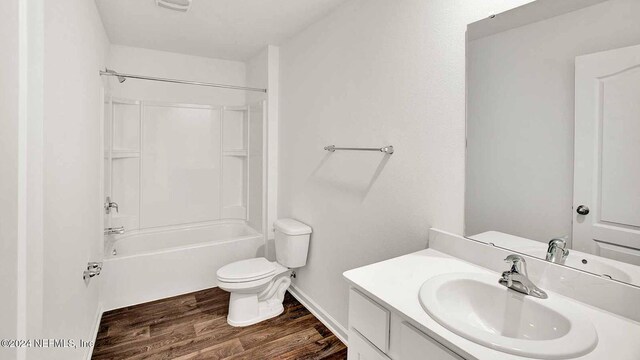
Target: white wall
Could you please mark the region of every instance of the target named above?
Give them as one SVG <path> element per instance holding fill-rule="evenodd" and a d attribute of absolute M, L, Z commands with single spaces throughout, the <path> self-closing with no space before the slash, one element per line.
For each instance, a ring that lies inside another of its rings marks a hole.
<path fill-rule="evenodd" d="M 343 326 L 347 325 L 348 287 L 341 274 L 345 270 L 424 248 L 430 225 L 461 234 L 463 225 L 465 110 L 465 32 L 466 24 L 529 1 L 494 0 L 490 1 L 414 0 L 353 0 L 281 46 L 281 102 L 279 160 L 279 217 L 294 217 L 312 226 L 314 231 L 307 266 L 298 270 L 296 285 Z M 395 145 L 396 153 L 387 158 L 378 153 L 350 152 L 326 153 L 322 147 L 331 144 L 349 146 L 372 146 Z"/>
<path fill-rule="evenodd" d="M 21 17 L 21 21 L 26 21 L 26 39 L 21 40 L 24 49 L 22 55 L 25 59 L 26 65 L 21 60 L 21 86 L 26 86 L 26 91 L 19 92 L 25 99 L 21 104 L 21 114 L 25 121 L 24 134 L 21 138 L 23 155 L 22 177 L 20 181 L 22 186 L 21 197 L 24 203 L 22 215 L 26 219 L 20 223 L 24 228 L 23 234 L 24 240 L 19 238 L 20 246 L 19 259 L 23 275 L 19 280 L 23 281 L 24 285 L 21 291 L 20 299 L 24 304 L 19 320 L 25 322 L 21 337 L 30 338 L 42 338 L 44 291 L 44 244 L 43 223 L 44 219 L 43 202 L 44 189 L 43 178 L 44 138 L 43 134 L 44 120 L 44 0 L 26 0 L 26 13 Z M 29 348 L 22 353 L 28 358 L 36 356 L 40 349 Z"/>
<path fill-rule="evenodd" d="M 108 67 L 118 72 L 139 75 L 235 85 L 244 86 L 246 75 L 245 63 L 237 61 L 222 60 L 126 46 L 112 45 L 109 52 Z M 111 89 L 114 96 L 146 100 L 195 104 L 224 105 L 245 105 L 245 93 L 242 91 L 149 81 L 133 79 L 128 79 L 125 83 L 119 84 L 115 78 L 110 78 Z"/>
<path fill-rule="evenodd" d="M 264 209 L 266 213 L 265 226 L 267 244 L 266 242 L 265 257 L 275 261 L 273 224 L 277 218 L 278 178 L 278 138 L 280 82 L 280 51 L 279 47 L 269 45 L 262 51 L 247 61 L 247 86 L 263 88 L 267 88 L 269 93 L 263 94 L 252 92 L 247 94 L 248 103 L 263 100 L 267 100 L 267 128 L 262 131 L 266 132 L 267 150 L 266 193 L 267 203 Z"/>
<path fill-rule="evenodd" d="M 263 149 L 264 139 L 263 135 L 266 130 L 263 125 L 263 120 L 262 116 L 266 109 L 262 109 L 262 106 L 255 105 L 267 100 L 267 94 L 259 92 L 246 92 L 247 104 L 251 106 L 250 144 L 251 152 L 249 155 L 249 171 L 251 175 L 249 179 L 249 195 L 248 222 L 250 226 L 259 231 L 265 231 L 263 218 L 264 206 L 262 194 L 264 190 L 263 176 L 255 176 L 263 173 L 263 166 L 265 165 Z M 265 49 L 247 61 L 246 66 L 246 83 L 248 87 L 267 88 L 268 84 L 268 48 Z"/>
<path fill-rule="evenodd" d="M 2 47 L 5 51 L 0 59 L 0 120 L 1 137 L 0 146 L 0 165 L 4 169 L 0 177 L 0 200 L 4 205 L 0 211 L 0 273 L 2 277 L 3 290 L 0 296 L 0 336 L 5 339 L 41 338 L 42 325 L 42 275 L 42 97 L 42 67 L 43 29 L 42 18 L 43 12 L 41 0 L 4 1 L 1 7 L 2 21 Z M 36 353 L 36 349 L 2 347 L 0 351 L 0 359 L 23 359 Z"/>
<path fill-rule="evenodd" d="M 640 3 L 636 0 L 611 0 L 573 12 L 478 39 L 469 43 L 468 87 L 468 146 L 466 232 L 472 234 L 494 230 L 544 242 L 556 237 L 571 236 L 573 195 L 574 81 L 575 57 L 581 55 L 640 43 Z"/>
<path fill-rule="evenodd" d="M 265 88 L 268 86 L 268 54 L 269 48 L 267 47 L 251 58 L 246 63 L 246 85 L 250 87 Z M 259 101 L 266 100 L 268 94 L 257 92 L 247 92 L 247 102 L 251 103 Z"/>
<path fill-rule="evenodd" d="M 17 298 L 18 284 L 17 243 L 18 233 L 18 165 L 19 95 L 16 90 L 19 86 L 19 58 L 18 47 L 19 25 L 18 0 L 0 1 L 0 46 L 3 50 L 0 56 L 0 110 L 0 167 L 2 171 L 0 178 L 0 246 L 0 283 L 2 283 L 2 295 L 0 295 L 0 338 L 5 339 L 16 338 L 18 333 L 17 323 L 18 303 Z M 1 347 L 0 352 L 0 359 L 10 359 L 16 357 L 16 349 Z"/>
<path fill-rule="evenodd" d="M 60 0 L 45 2 L 44 11 L 44 178 L 43 223 L 44 245 L 44 278 L 43 337 L 90 340 L 95 325 L 99 301 L 99 276 L 86 285 L 81 276 L 89 261 L 101 260 L 102 256 L 102 204 L 100 184 L 103 155 L 101 145 L 102 82 L 98 72 L 105 64 L 108 41 L 93 1 Z M 82 359 L 90 349 L 65 348 L 46 350 L 46 359 Z"/>

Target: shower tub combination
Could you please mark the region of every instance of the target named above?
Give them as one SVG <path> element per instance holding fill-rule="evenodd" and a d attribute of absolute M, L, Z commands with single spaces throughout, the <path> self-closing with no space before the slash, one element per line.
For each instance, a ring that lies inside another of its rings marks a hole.
<path fill-rule="evenodd" d="M 109 94 L 105 99 L 104 120 L 104 198 L 108 198 L 104 224 L 107 231 L 102 272 L 100 276 L 103 305 L 105 311 L 218 286 L 215 272 L 221 267 L 235 261 L 262 256 L 265 242 L 263 234 L 266 228 L 266 132 L 266 101 L 236 106 L 174 103 L 115 97 Z"/>
<path fill-rule="evenodd" d="M 194 226 L 162 231 L 147 230 L 131 235 L 126 235 L 109 242 L 105 248 L 105 258 L 101 276 L 104 299 L 103 307 L 105 311 L 213 287 L 217 286 L 216 273 L 217 269 L 231 262 L 263 255 L 264 249 L 264 236 L 250 227 L 243 221 L 229 221 L 215 224 Z"/>

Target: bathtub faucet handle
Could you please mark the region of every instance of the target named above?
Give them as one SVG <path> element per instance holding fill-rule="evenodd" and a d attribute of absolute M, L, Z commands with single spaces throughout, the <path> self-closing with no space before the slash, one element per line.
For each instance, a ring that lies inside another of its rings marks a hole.
<path fill-rule="evenodd" d="M 89 262 L 87 265 L 87 270 L 101 270 L 103 266 L 103 263 L 101 262 Z"/>
<path fill-rule="evenodd" d="M 101 262 L 88 262 L 86 270 L 83 271 L 83 279 L 85 282 L 96 276 L 100 275 L 102 269 L 103 263 Z"/>
<path fill-rule="evenodd" d="M 104 206 L 106 214 L 110 214 L 112 208 L 116 210 L 116 213 L 119 213 L 119 208 L 117 203 L 112 201 L 111 200 L 110 196 L 107 196 L 106 199 Z"/>

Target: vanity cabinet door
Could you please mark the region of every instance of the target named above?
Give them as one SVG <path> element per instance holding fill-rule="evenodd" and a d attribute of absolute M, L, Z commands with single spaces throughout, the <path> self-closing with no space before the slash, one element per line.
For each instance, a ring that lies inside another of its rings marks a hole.
<path fill-rule="evenodd" d="M 351 329 L 349 332 L 348 360 L 391 360 L 376 347 L 368 341 L 355 329 Z"/>
<path fill-rule="evenodd" d="M 389 334 L 390 312 L 366 296 L 351 288 L 349 299 L 349 327 L 355 329 L 371 343 L 383 352 L 388 352 L 389 344 Z"/>
<path fill-rule="evenodd" d="M 462 358 L 434 340 L 405 322 L 401 326 L 400 343 L 401 341 L 400 356 L 400 360 L 464 360 Z M 351 338 L 349 338 L 350 344 L 351 346 Z"/>

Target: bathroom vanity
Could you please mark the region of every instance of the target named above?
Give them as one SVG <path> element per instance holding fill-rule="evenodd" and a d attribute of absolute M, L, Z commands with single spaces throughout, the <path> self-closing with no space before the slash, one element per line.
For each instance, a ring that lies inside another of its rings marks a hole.
<path fill-rule="evenodd" d="M 468 25 L 466 36 L 466 148 L 464 237 L 431 229 L 427 249 L 343 273 L 349 284 L 349 359 L 439 360 L 586 359 L 640 360 L 640 188 L 636 182 L 640 174 L 639 108 L 640 28 L 636 25 L 640 2 L 627 0 L 539 0 Z"/>
<path fill-rule="evenodd" d="M 440 360 L 454 359 L 459 360 L 463 358 L 415 327 L 410 322 L 404 321 L 396 309 L 389 310 L 368 296 L 363 293 L 363 289 L 355 286 L 350 289 L 349 302 L 349 359 L 370 359 L 374 360 L 395 359 L 417 359 L 428 353 L 430 358 Z M 395 342 L 394 347 L 389 346 L 391 338 Z"/>
<path fill-rule="evenodd" d="M 538 299 L 514 291 L 498 284 L 501 270 L 508 270 L 508 265 L 502 260 L 511 253 L 506 250 L 435 230 L 430 234 L 430 244 L 428 249 L 345 272 L 344 276 L 350 285 L 349 306 L 349 359 L 392 359 L 396 360 L 433 359 L 440 360 L 459 359 L 496 360 L 519 359 L 597 359 L 636 360 L 640 358 L 640 325 L 637 311 L 625 309 L 615 299 L 625 299 L 627 303 L 640 300 L 640 292 L 636 288 L 577 270 L 548 263 L 533 257 L 526 257 L 530 270 L 528 276 L 548 294 L 548 299 Z M 427 293 L 436 293 L 435 298 L 446 311 L 439 313 L 440 319 L 434 318 L 435 312 L 420 290 L 434 280 L 443 283 L 460 283 L 449 287 L 449 294 L 431 287 Z M 476 329 L 461 329 L 454 318 L 467 320 Z M 488 279 L 486 286 L 473 286 Z M 581 292 L 591 287 L 592 295 Z"/>

